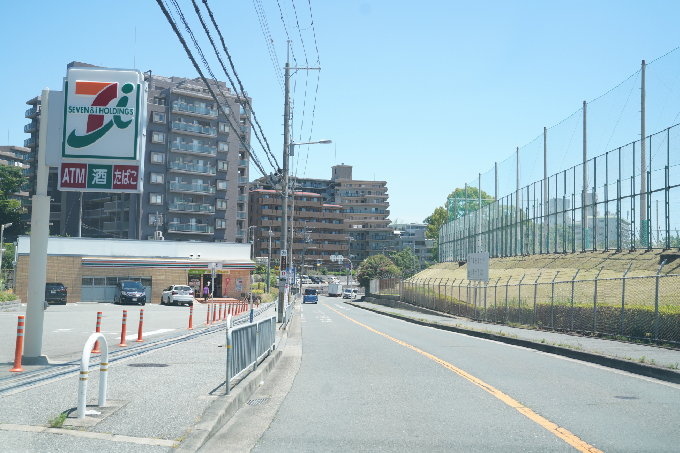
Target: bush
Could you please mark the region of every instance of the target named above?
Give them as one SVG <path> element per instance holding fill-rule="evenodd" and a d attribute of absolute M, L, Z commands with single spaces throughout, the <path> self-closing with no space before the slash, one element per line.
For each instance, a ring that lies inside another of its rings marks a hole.
<path fill-rule="evenodd" d="M 8 291 L 0 291 L 0 302 L 4 302 L 9 301 L 16 300 L 17 298 L 16 294 L 13 293 Z"/>
<path fill-rule="evenodd" d="M 385 277 L 389 275 L 396 275 L 401 274 L 399 270 L 390 259 L 383 255 L 374 255 L 365 259 L 360 265 L 357 271 L 357 275 L 360 285 L 364 287 L 368 287 L 371 279 Z"/>

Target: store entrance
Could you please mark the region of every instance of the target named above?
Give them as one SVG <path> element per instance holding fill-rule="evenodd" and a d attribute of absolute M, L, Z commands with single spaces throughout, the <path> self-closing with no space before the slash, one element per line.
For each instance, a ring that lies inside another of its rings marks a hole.
<path fill-rule="evenodd" d="M 215 287 L 213 293 L 213 298 L 221 298 L 223 293 L 222 290 L 222 275 L 218 274 L 215 277 Z M 207 273 L 202 276 L 203 277 L 201 287 L 201 294 L 203 288 L 207 285 L 210 289 L 212 285 L 212 278 L 210 273 Z"/>

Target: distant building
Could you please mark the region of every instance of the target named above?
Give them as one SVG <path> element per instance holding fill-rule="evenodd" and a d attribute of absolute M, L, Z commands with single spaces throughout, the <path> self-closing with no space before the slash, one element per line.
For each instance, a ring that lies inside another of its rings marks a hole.
<path fill-rule="evenodd" d="M 391 226 L 394 230 L 393 251 L 400 252 L 406 249 L 410 249 L 418 261 L 414 263 L 414 267 L 418 270 L 425 268 L 429 265 L 433 264 L 431 249 L 435 246 L 435 240 L 431 239 L 426 239 L 425 234 L 427 230 L 427 224 L 392 224 Z"/>
<path fill-rule="evenodd" d="M 30 165 L 25 162 L 31 150 L 27 148 L 16 146 L 0 146 L 0 165 L 19 167 L 22 171 L 22 174 L 27 177 L 30 176 Z M 22 186 L 22 190 L 14 194 L 13 198 L 22 201 L 28 197 L 28 192 L 24 190 Z"/>

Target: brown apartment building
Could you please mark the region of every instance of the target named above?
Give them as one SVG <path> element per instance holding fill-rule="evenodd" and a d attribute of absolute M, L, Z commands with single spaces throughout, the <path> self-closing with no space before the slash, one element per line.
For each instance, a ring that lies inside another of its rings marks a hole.
<path fill-rule="evenodd" d="M 340 205 L 326 203 L 320 194 L 305 191 L 299 192 L 295 191 L 294 199 L 289 199 L 288 213 L 289 227 L 293 221 L 293 249 L 292 262 L 297 266 L 301 265 L 304 257 L 305 267 L 318 265 L 329 268 L 334 265 L 329 258 L 333 255 L 347 255 L 348 246 L 347 235 L 347 226 L 344 221 L 345 216 Z M 275 190 L 257 189 L 250 192 L 249 211 L 250 222 L 254 231 L 254 257 L 259 258 L 268 258 L 269 231 L 272 230 L 271 255 L 273 261 L 279 257 L 281 243 L 282 198 Z"/>

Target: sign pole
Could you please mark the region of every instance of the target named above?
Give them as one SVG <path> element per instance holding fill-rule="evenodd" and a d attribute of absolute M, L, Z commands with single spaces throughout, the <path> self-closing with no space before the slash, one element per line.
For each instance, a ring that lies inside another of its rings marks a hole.
<path fill-rule="evenodd" d="M 37 159 L 37 170 L 36 192 L 32 199 L 31 226 L 28 297 L 26 313 L 26 321 L 24 345 L 24 364 L 47 364 L 47 357 L 42 355 L 42 347 L 45 299 L 46 270 L 47 266 L 47 251 L 49 232 L 50 198 L 47 194 L 48 178 L 49 174 L 45 159 L 47 144 L 48 113 L 49 103 L 49 89 L 43 89 L 41 97 L 41 121 Z"/>

